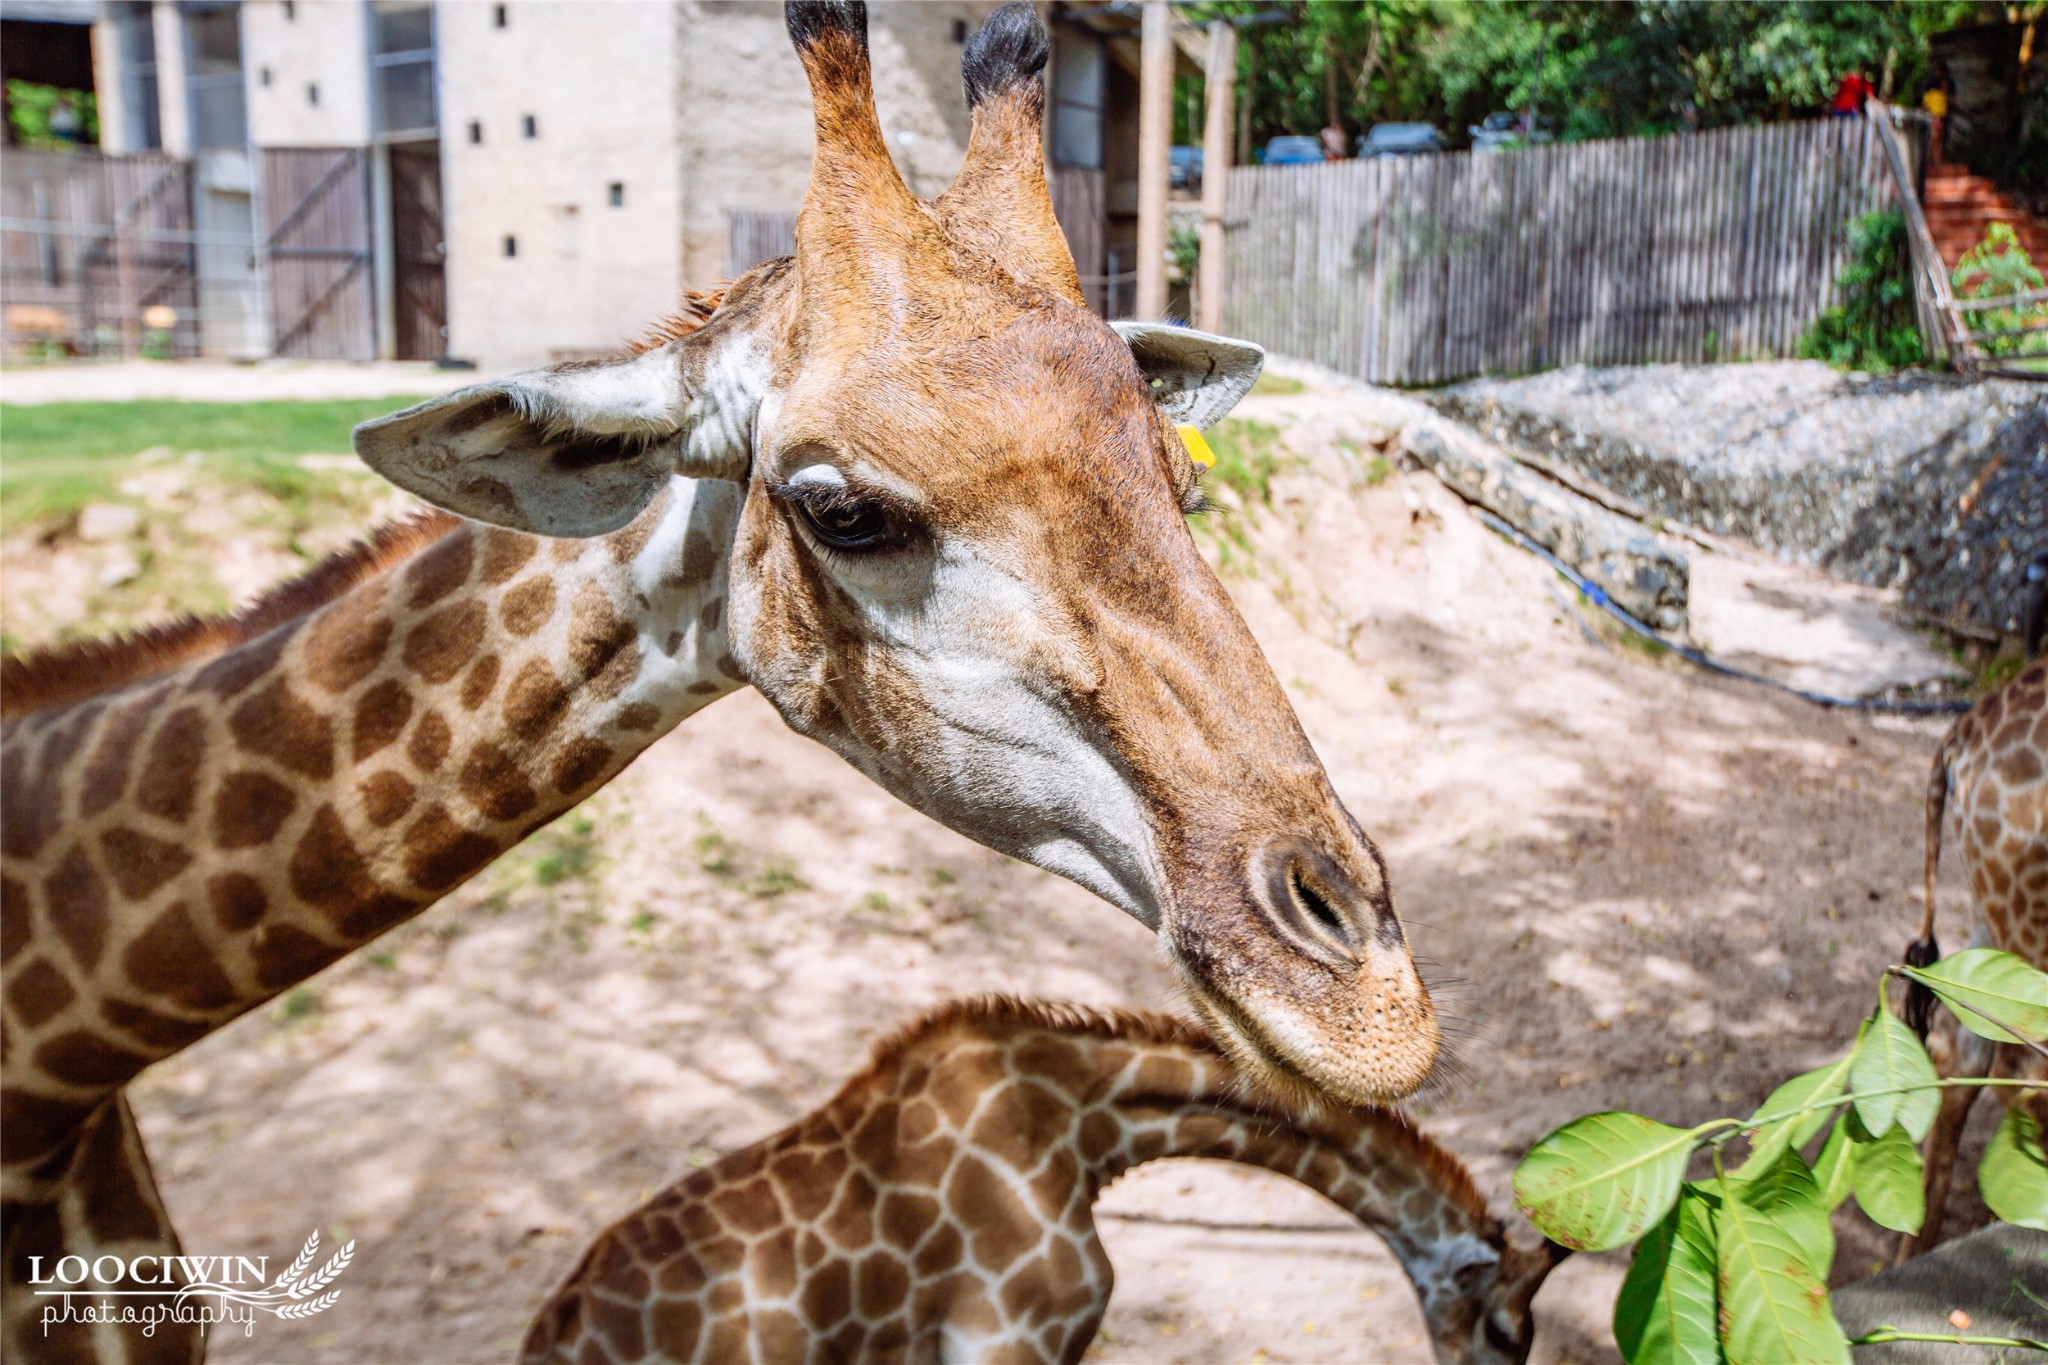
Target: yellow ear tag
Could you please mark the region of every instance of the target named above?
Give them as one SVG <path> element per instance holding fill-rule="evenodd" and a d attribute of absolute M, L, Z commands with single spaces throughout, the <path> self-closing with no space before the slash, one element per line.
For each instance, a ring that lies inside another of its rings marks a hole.
<path fill-rule="evenodd" d="M 1178 425 L 1176 429 L 1182 440 L 1190 459 L 1197 465 L 1205 469 L 1212 469 L 1217 459 L 1199 429 L 1191 425 Z"/>

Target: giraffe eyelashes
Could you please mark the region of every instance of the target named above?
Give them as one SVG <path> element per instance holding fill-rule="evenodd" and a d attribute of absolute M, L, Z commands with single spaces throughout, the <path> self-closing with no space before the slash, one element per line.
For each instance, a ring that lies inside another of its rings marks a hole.
<path fill-rule="evenodd" d="M 841 485 L 818 482 L 789 482 L 772 487 L 771 495 L 791 506 L 808 534 L 826 548 L 843 554 L 868 555 L 903 549 L 918 535 L 920 529 L 901 506 L 886 497 Z"/>

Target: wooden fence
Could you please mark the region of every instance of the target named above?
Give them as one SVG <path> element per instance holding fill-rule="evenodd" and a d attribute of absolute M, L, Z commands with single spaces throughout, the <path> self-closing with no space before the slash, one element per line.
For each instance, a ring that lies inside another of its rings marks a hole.
<path fill-rule="evenodd" d="M 191 163 L 154 153 L 120 157 L 9 149 L 0 176 L 0 349 L 10 356 L 49 347 L 74 354 L 196 354 L 202 313 L 198 296 Z"/>
<path fill-rule="evenodd" d="M 724 272 L 726 280 L 733 279 L 759 263 L 794 254 L 796 213 L 787 212 L 728 208 L 724 210 L 726 237 Z"/>
<path fill-rule="evenodd" d="M 1725 360 L 1786 355 L 1834 294 L 1833 282 L 1847 259 L 1849 219 L 1895 202 L 1888 168 L 1872 127 L 1858 118 L 1514 151 L 1232 170 L 1228 184 L 1226 329 L 1275 349 L 1381 384 L 1433 384 L 1484 373 L 1519 373 L 1566 365 Z"/>

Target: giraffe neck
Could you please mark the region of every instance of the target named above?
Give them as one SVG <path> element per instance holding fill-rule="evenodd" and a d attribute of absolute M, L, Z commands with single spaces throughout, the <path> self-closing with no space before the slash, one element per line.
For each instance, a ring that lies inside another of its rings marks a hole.
<path fill-rule="evenodd" d="M 741 682 L 724 644 L 726 562 L 744 490 L 730 483 L 676 481 L 635 523 L 604 539 L 558 542 L 466 523 L 342 596 L 241 646 L 91 699 L 12 720 L 5 728 L 0 878 L 5 934 L 5 1111 L 8 1175 L 60 1161 L 71 1133 L 102 1098 L 140 1071 L 432 904 L 502 852 L 594 791 L 662 733 Z"/>
<path fill-rule="evenodd" d="M 1098 1190 L 1138 1163 L 1166 1157 L 1203 1157 L 1262 1167 L 1301 1182 L 1351 1214 L 1387 1242 L 1419 1294 L 1426 1318 L 1458 1291 L 1452 1279 L 1459 1266 L 1498 1255 L 1502 1236 L 1460 1163 L 1394 1112 L 1346 1108 L 1304 1113 L 1247 1101 L 1242 1075 L 1213 1053 L 1176 1043 L 1148 1044 L 1108 1082 L 1119 1140 L 1091 1164 Z"/>

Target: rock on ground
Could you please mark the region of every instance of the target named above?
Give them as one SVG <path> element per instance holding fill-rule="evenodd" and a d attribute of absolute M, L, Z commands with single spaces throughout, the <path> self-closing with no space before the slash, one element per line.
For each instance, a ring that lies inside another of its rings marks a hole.
<path fill-rule="evenodd" d="M 2048 548 L 2048 389 L 2014 380 L 1976 382 L 1918 372 L 1881 377 L 1840 374 L 1817 361 L 1712 366 L 1574 367 L 1523 378 L 1470 380 L 1432 395 L 1433 404 L 1496 440 L 1571 465 L 1661 515 L 1744 538 L 1775 553 L 1863 583 L 1897 586 L 1910 606 L 1936 620 L 1976 631 L 2016 632 L 2024 593 L 2020 573 L 2030 555 Z"/>

